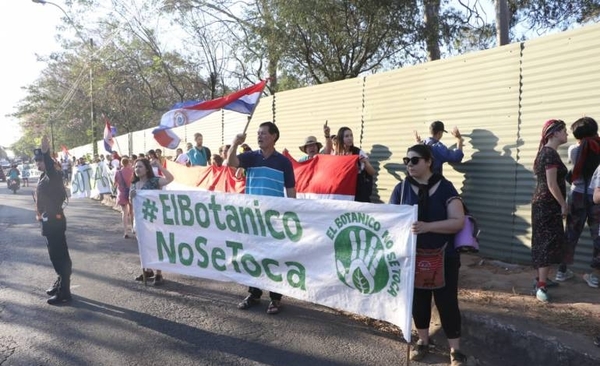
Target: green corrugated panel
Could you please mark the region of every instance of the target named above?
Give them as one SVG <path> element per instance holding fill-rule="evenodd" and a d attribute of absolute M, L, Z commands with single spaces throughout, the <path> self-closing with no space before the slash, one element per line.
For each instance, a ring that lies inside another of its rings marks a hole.
<path fill-rule="evenodd" d="M 465 136 L 465 157 L 462 163 L 453 166 L 446 165 L 444 172 L 462 194 L 469 208 L 478 219 L 482 230 L 481 239 L 482 254 L 508 259 L 504 254 L 509 252 L 513 241 L 512 225 L 514 208 L 515 177 L 519 79 L 519 45 L 512 45 L 492 50 L 367 77 L 366 87 L 365 142 L 371 154 L 371 159 L 379 168 L 376 197 L 386 203 L 397 180 L 397 173 L 405 171 L 401 161 L 408 147 L 414 144 L 413 130 L 417 130 L 423 138 L 427 137 L 429 124 L 436 119 L 443 120 L 449 132 L 456 124 Z M 449 133 L 441 140 L 449 146 L 456 141 Z"/>

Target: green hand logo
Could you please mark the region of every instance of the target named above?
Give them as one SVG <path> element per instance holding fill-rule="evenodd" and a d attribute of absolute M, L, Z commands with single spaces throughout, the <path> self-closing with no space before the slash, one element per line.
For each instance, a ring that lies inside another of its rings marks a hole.
<path fill-rule="evenodd" d="M 377 235 L 369 230 L 356 226 L 346 227 L 346 228 L 339 233 L 334 242 L 336 255 L 336 267 L 339 279 L 348 286 L 357 290 L 364 294 L 372 294 L 380 291 L 387 285 L 389 278 L 388 270 L 384 258 L 383 244 Z"/>

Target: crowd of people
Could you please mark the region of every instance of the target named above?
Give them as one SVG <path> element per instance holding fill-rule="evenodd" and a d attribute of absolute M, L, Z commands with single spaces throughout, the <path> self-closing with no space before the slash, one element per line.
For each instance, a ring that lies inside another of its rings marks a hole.
<path fill-rule="evenodd" d="M 411 352 L 411 359 L 420 360 L 426 357 L 430 346 L 429 331 L 432 297 L 436 304 L 451 351 L 451 366 L 465 365 L 467 358 L 460 350 L 461 318 L 458 300 L 458 286 L 460 255 L 454 247 L 454 235 L 463 228 L 465 217 L 464 206 L 456 188 L 443 175 L 443 163 L 463 160 L 463 138 L 458 128 L 452 129 L 451 134 L 456 140 L 456 146 L 449 148 L 440 141 L 447 131 L 442 121 L 433 121 L 430 126 L 430 136 L 424 139 L 415 131 L 415 145 L 408 148 L 403 162 L 406 166 L 406 179 L 397 184 L 390 199 L 389 204 L 409 204 L 418 206 L 418 219 L 412 226 L 412 232 L 417 235 L 417 249 L 413 317 L 419 337 Z M 550 301 L 549 288 L 574 277 L 574 272 L 567 267 L 572 264 L 576 245 L 587 220 L 594 246 L 591 261 L 592 271 L 583 275 L 584 280 L 590 287 L 599 288 L 600 268 L 600 141 L 597 123 L 591 117 L 582 117 L 570 125 L 577 142 L 567 151 L 573 168 L 569 171 L 557 152 L 557 148 L 568 141 L 566 123 L 556 118 L 545 123 L 534 168 L 537 183 L 532 200 L 532 261 L 536 274 L 534 289 L 536 298 L 544 303 Z M 170 159 L 179 164 L 190 166 L 225 165 L 238 170 L 246 180 L 246 192 L 250 194 L 295 198 L 295 175 L 290 160 L 274 148 L 281 132 L 273 122 L 260 123 L 257 135 L 258 150 L 253 150 L 245 143 L 247 134 L 238 134 L 231 143 L 218 147 L 218 155 L 205 146 L 202 134 L 196 132 L 193 143 L 187 143 L 185 152 L 180 147 Z M 94 162 L 105 163 L 115 171 L 116 202 L 121 206 L 124 238 L 134 237 L 129 231 L 132 220 L 132 199 L 138 190 L 159 189 L 173 181 L 174 177 L 166 168 L 166 160 L 160 148 L 129 157 L 116 154 L 94 157 Z M 373 189 L 373 178 L 376 173 L 367 153 L 354 145 L 353 130 L 343 126 L 333 136 L 327 122 L 323 127 L 323 144 L 314 136 L 307 136 L 298 148 L 304 155 L 298 162 L 308 161 L 319 154 L 336 155 L 356 155 L 358 172 L 355 201 L 370 202 Z M 261 303 L 262 289 L 250 287 L 247 296 L 237 305 L 243 311 Z M 137 280 L 153 279 L 155 286 L 165 282 L 159 270 L 143 269 Z M 282 295 L 271 291 L 267 314 L 278 314 L 282 306 Z M 62 162 L 63 177 L 68 180 L 72 164 L 86 164 L 85 158 Z M 420 260 L 438 265 L 437 271 L 420 272 Z M 552 265 L 558 265 L 553 282 L 549 277 Z M 567 181 L 571 188 L 567 195 Z"/>

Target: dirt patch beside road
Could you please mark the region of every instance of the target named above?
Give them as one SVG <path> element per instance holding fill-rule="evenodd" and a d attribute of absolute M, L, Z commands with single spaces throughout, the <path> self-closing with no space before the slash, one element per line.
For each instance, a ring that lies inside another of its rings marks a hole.
<path fill-rule="evenodd" d="M 590 337 L 600 334 L 600 289 L 590 288 L 582 278 L 583 273 L 576 273 L 575 277 L 548 291 L 552 297 L 550 303 L 544 304 L 538 301 L 533 294 L 533 281 L 535 273 L 532 267 L 503 263 L 498 261 L 488 260 L 475 255 L 463 255 L 461 259 L 462 263 L 459 284 L 459 298 L 462 307 L 488 314 L 496 314 L 513 319 L 516 325 L 523 324 L 523 329 L 529 329 L 529 324 L 536 323 L 542 326 L 580 334 Z M 358 316 L 351 317 L 384 331 L 400 336 L 400 332 L 398 328 L 388 323 Z"/>
<path fill-rule="evenodd" d="M 551 302 L 547 304 L 540 303 L 532 294 L 535 272 L 531 267 L 508 264 L 496 261 L 485 260 L 477 256 L 463 255 L 459 288 L 459 299 L 467 305 L 480 306 L 484 309 L 494 308 L 494 311 L 508 315 L 514 315 L 516 321 L 520 319 L 537 322 L 545 326 L 571 332 L 592 336 L 600 333 L 600 289 L 589 287 L 582 277 L 583 273 L 576 273 L 574 278 L 562 283 L 558 287 L 550 288 Z"/>

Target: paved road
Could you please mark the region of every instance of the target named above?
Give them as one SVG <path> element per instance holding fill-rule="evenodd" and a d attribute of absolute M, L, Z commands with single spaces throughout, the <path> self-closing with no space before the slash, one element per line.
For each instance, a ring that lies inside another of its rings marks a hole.
<path fill-rule="evenodd" d="M 75 299 L 71 305 L 58 307 L 47 305 L 44 291 L 55 278 L 38 225 L 33 220 L 32 188 L 24 188 L 15 196 L 0 184 L 0 365 L 270 365 L 405 365 L 406 346 L 391 335 L 375 330 L 327 308 L 287 298 L 281 314 L 272 317 L 265 313 L 267 301 L 263 300 L 263 306 L 246 311 L 237 310 L 236 305 L 245 295 L 245 288 L 239 285 L 166 274 L 167 281 L 163 287 L 145 287 L 131 279 L 140 271 L 136 241 L 121 238 L 119 213 L 92 200 L 71 200 L 66 212 L 68 223 L 67 237 L 73 261 L 72 291 Z M 426 365 L 446 365 L 447 356 L 436 355 Z"/>

